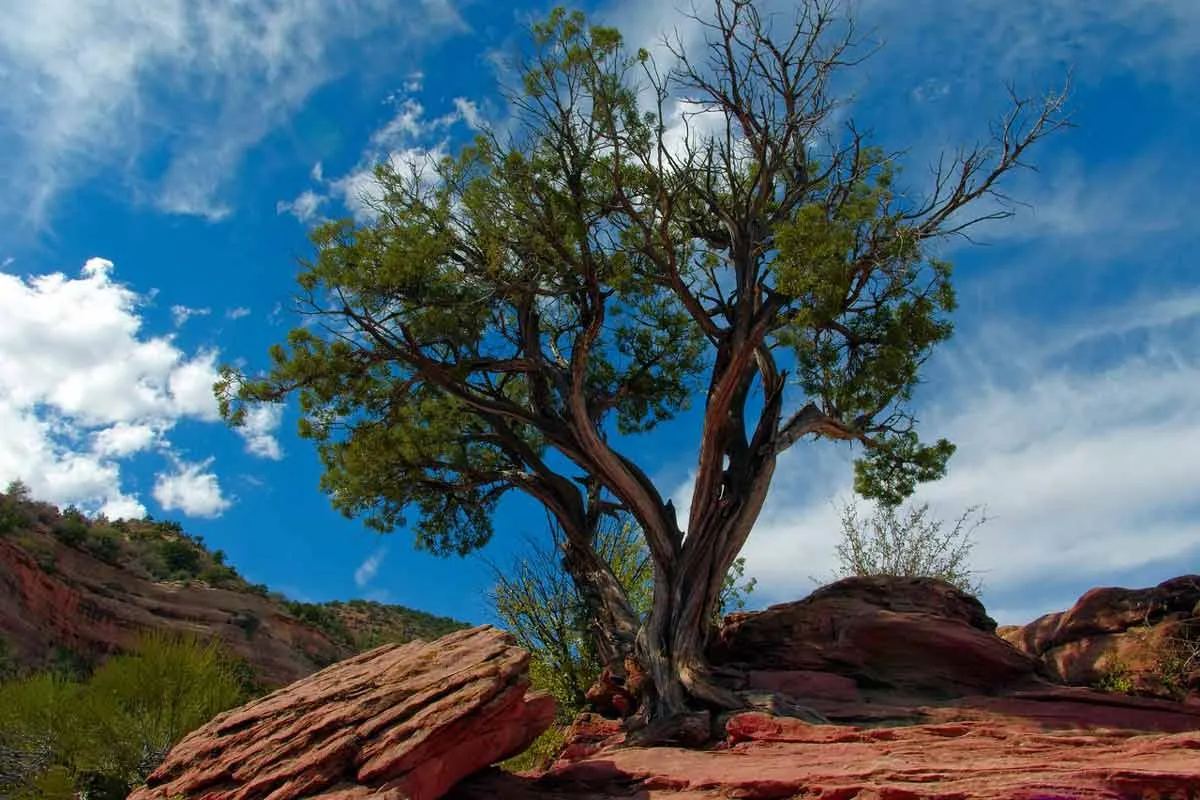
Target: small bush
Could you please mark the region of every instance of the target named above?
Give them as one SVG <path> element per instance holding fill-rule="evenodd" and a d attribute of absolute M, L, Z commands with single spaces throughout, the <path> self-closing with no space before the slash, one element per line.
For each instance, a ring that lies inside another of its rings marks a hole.
<path fill-rule="evenodd" d="M 558 759 L 566 744 L 565 735 L 568 727 L 560 725 L 553 725 L 540 735 L 525 751 L 502 762 L 497 766 L 502 770 L 513 773 L 531 771 L 539 771 L 547 769 Z"/>
<path fill-rule="evenodd" d="M 87 550 L 100 559 L 106 562 L 115 564 L 119 561 L 121 553 L 120 539 L 118 534 L 110 528 L 106 527 L 95 531 L 86 543 Z"/>
<path fill-rule="evenodd" d="M 29 527 L 34 520 L 34 516 L 23 500 L 19 499 L 19 495 L 14 495 L 10 493 L 0 496 L 0 536 L 7 535 Z"/>
<path fill-rule="evenodd" d="M 72 547 L 77 547 L 85 542 L 89 535 L 90 524 L 84 514 L 74 506 L 68 506 L 62 513 L 61 517 L 53 524 L 51 529 L 54 536 L 65 545 Z"/>
<path fill-rule="evenodd" d="M 157 548 L 165 567 L 172 575 L 181 574 L 185 577 L 196 577 L 200 573 L 202 558 L 202 552 L 187 541 L 180 539 L 161 540 Z"/>
<path fill-rule="evenodd" d="M 833 579 L 854 576 L 884 575 L 937 578 L 953 585 L 969 595 L 979 595 L 982 585 L 965 566 L 974 543 L 970 540 L 973 532 L 989 518 L 982 512 L 978 520 L 966 528 L 968 521 L 980 508 L 976 506 L 967 509 L 949 532 L 942 533 L 943 521 L 928 519 L 929 504 L 910 507 L 901 519 L 897 508 L 878 505 L 869 520 L 860 520 L 855 505 L 847 504 L 842 507 L 841 520 L 844 537 L 836 550 L 840 565 Z"/>
<path fill-rule="evenodd" d="M 218 564 L 206 566 L 199 574 L 198 578 L 213 587 L 222 588 L 234 588 L 240 583 L 240 579 L 236 571 L 230 567 Z"/>

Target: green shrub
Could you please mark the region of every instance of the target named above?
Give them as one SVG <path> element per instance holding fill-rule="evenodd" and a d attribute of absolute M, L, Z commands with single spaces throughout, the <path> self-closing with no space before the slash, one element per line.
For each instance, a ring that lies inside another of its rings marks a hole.
<path fill-rule="evenodd" d="M 1135 687 L 1132 674 L 1127 666 L 1121 662 L 1115 662 L 1103 670 L 1093 688 L 1103 692 L 1130 695 L 1134 693 Z"/>
<path fill-rule="evenodd" d="M 560 725 L 552 725 L 535 740 L 525 751 L 502 762 L 497 766 L 502 770 L 513 773 L 548 769 L 557 759 L 564 749 L 566 743 L 565 736 L 568 726 Z"/>
<path fill-rule="evenodd" d="M 119 561 L 121 553 L 120 536 L 108 526 L 98 529 L 93 529 L 92 535 L 86 543 L 86 549 L 98 558 L 106 562 L 115 564 Z"/>
<path fill-rule="evenodd" d="M 19 495 L 14 495 L 10 492 L 0 497 L 0 536 L 7 535 L 29 527 L 34 520 L 34 516 Z"/>
<path fill-rule="evenodd" d="M 198 575 L 201 568 L 202 558 L 202 552 L 189 542 L 182 539 L 171 539 L 161 541 L 158 546 L 158 551 L 167 570 L 173 574 L 181 574 L 185 577 L 194 577 Z"/>
<path fill-rule="evenodd" d="M 133 654 L 113 657 L 85 683 L 72 682 L 52 673 L 0 684 L 0 796 L 18 798 L 74 797 L 85 792 L 89 800 L 120 800 L 147 777 L 177 741 L 219 713 L 245 701 L 248 695 L 243 677 L 245 664 L 234 661 L 212 645 L 202 644 L 194 638 L 151 633 L 140 640 Z"/>
<path fill-rule="evenodd" d="M 230 567 L 219 564 L 213 564 L 202 569 L 198 578 L 211 586 L 221 588 L 233 588 L 240 583 L 240 579 L 236 571 Z"/>
<path fill-rule="evenodd" d="M 61 517 L 53 524 L 51 529 L 54 536 L 61 542 L 70 547 L 77 547 L 85 542 L 89 536 L 90 524 L 85 516 L 79 509 L 72 505 L 63 510 Z"/>

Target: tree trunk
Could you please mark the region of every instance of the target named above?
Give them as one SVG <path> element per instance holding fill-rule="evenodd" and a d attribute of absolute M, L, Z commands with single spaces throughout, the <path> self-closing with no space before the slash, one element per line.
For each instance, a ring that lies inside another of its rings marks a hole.
<path fill-rule="evenodd" d="M 568 538 L 563 547 L 564 553 L 563 563 L 593 616 L 593 640 L 600 660 L 606 666 L 623 670 L 624 658 L 633 656 L 640 623 L 628 601 L 623 588 L 609 567 L 590 543 L 577 543 Z"/>

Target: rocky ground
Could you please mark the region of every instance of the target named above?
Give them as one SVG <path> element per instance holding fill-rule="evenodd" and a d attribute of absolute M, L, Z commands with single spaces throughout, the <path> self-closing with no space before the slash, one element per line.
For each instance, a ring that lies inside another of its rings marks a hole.
<path fill-rule="evenodd" d="M 1002 637 L 977 601 L 940 582 L 919 579 L 870 578 L 841 581 L 799 602 L 730 617 L 711 654 L 729 685 L 741 692 L 751 710 L 701 720 L 711 739 L 704 747 L 630 747 L 620 721 L 587 714 L 576 722 L 562 758 L 544 774 L 511 775 L 486 766 L 520 751 L 551 723 L 552 707 L 544 695 L 528 692 L 527 657 L 508 635 L 485 626 L 426 644 L 390 646 L 350 659 L 218 718 L 183 741 L 133 800 L 290 798 L 418 800 L 669 798 L 676 800 L 708 798 L 822 798 L 826 800 L 1121 800 L 1157 797 L 1200 798 L 1200 708 L 1193 685 L 1184 680 L 1182 701 L 1108 694 L 1058 684 L 1047 678 L 1053 667 Z M 1090 599 L 1092 623 L 1070 613 L 1075 637 L 1110 636 L 1122 617 Z M 1189 575 L 1139 596 L 1143 606 L 1185 596 Z M 1165 612 L 1160 623 L 1180 622 Z"/>

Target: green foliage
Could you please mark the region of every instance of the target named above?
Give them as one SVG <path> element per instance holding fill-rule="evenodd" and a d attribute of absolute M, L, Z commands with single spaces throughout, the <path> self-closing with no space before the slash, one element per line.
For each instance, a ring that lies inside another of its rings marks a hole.
<path fill-rule="evenodd" d="M 85 544 L 87 550 L 100 559 L 111 564 L 118 564 L 122 554 L 121 539 L 118 531 L 110 526 L 100 527 L 94 525 L 91 533 Z"/>
<path fill-rule="evenodd" d="M 563 751 L 566 741 L 567 726 L 556 724 L 545 730 L 525 751 L 498 764 L 499 768 L 507 772 L 514 773 L 530 771 L 541 771 L 550 767 Z"/>
<path fill-rule="evenodd" d="M 965 208 L 998 191 L 998 179 L 1023 164 L 1029 147 L 1062 126 L 1063 96 L 1050 94 L 1040 109 L 1021 99 L 996 128 L 996 145 L 963 151 L 935 180 L 931 198 L 899 184 L 898 155 L 872 146 L 854 126 L 833 125 L 837 103 L 830 76 L 858 59 L 842 57 L 852 45 L 818 0 L 803 0 L 799 26 L 781 35 L 750 2 L 731 2 L 712 24 L 704 58 L 672 52 L 672 66 L 659 68 L 646 50 L 628 51 L 618 30 L 589 24 L 582 13 L 557 9 L 532 29 L 533 44 L 509 98 L 515 137 L 486 132 L 427 171 L 378 164 L 379 198 L 367 223 L 335 219 L 311 231 L 314 253 L 300 268 L 298 310 L 323 324 L 298 326 L 269 350 L 270 368 L 255 378 L 227 365 L 214 389 L 223 418 L 236 427 L 255 405 L 299 401 L 299 434 L 315 443 L 324 469 L 320 484 L 335 508 L 381 532 L 408 526 L 420 547 L 441 554 L 470 554 L 492 539 L 494 511 L 510 491 L 542 501 L 578 545 L 597 516 L 615 508 L 635 516 L 665 576 L 718 575 L 687 560 L 731 562 L 762 507 L 779 454 L 806 438 L 841 440 L 863 448 L 855 467 L 855 490 L 894 509 L 922 482 L 941 478 L 955 446 L 945 440 L 922 442 L 910 406 L 924 361 L 951 335 L 955 302 L 950 265 L 928 251 L 931 243 L 1005 211 L 972 218 Z M 672 507 L 627 453 L 626 440 L 676 418 L 696 396 L 706 402 L 690 534 L 712 546 L 688 549 Z M 694 97 L 718 128 L 693 127 L 686 143 L 672 140 L 664 110 L 668 97 Z M 669 587 L 680 608 L 715 605 L 713 585 Z"/>
<path fill-rule="evenodd" d="M 1103 692 L 1130 695 L 1135 693 L 1136 688 L 1132 672 L 1124 663 L 1114 662 L 1100 673 L 1100 676 L 1093 688 Z"/>
<path fill-rule="evenodd" d="M 61 517 L 52 528 L 53 535 L 61 542 L 70 547 L 79 547 L 88 537 L 90 524 L 87 518 L 79 509 L 72 505 L 63 510 Z"/>
<path fill-rule="evenodd" d="M 986 514 L 981 512 L 979 519 L 967 528 L 967 522 L 980 507 L 969 507 L 956 522 L 952 530 L 942 533 L 943 521 L 928 519 L 928 504 L 910 507 L 901 519 L 897 508 L 880 502 L 868 521 L 860 520 L 856 505 L 843 505 L 841 517 L 843 537 L 836 550 L 840 565 L 834 577 L 885 575 L 939 578 L 972 595 L 978 595 L 983 587 L 967 567 L 967 559 L 975 543 L 970 539 L 974 531 L 987 520 Z"/>
<path fill-rule="evenodd" d="M 198 578 L 211 586 L 218 588 L 240 588 L 244 583 L 236 571 L 231 567 L 221 564 L 214 564 L 206 567 L 200 571 Z"/>
<path fill-rule="evenodd" d="M 152 634 L 143 636 L 133 654 L 113 657 L 84 683 L 51 673 L 0 683 L 0 794 L 15 797 L 70 797 L 87 789 L 89 798 L 123 798 L 154 769 L 176 741 L 220 712 L 243 702 L 247 697 L 237 665 L 212 645 L 204 645 L 194 639 Z"/>
<path fill-rule="evenodd" d="M 202 551 L 190 542 L 182 538 L 175 538 L 161 540 L 158 545 L 158 551 L 162 559 L 165 569 L 174 574 L 182 573 L 189 576 L 197 576 L 200 572 L 202 560 Z"/>
<path fill-rule="evenodd" d="M 96 664 L 96 660 L 93 656 L 69 646 L 58 645 L 54 647 L 49 666 L 49 671 L 68 681 L 84 681 L 93 674 Z"/>
<path fill-rule="evenodd" d="M 292 601 L 285 601 L 285 607 L 293 616 L 325 633 L 335 642 L 347 645 L 354 645 L 354 638 L 341 615 L 332 607 L 327 605 Z"/>
<path fill-rule="evenodd" d="M 591 611 L 561 560 L 562 532 L 553 527 L 550 546 L 528 537 L 526 550 L 508 570 L 492 566 L 495 582 L 488 597 L 504 628 L 512 633 L 520 645 L 531 652 L 530 675 L 534 686 L 555 696 L 560 723 L 566 723 L 584 708 L 586 691 L 599 676 L 602 667 L 591 636 Z M 652 563 L 643 538 L 630 520 L 599 526 L 593 546 L 613 572 L 638 618 L 643 621 L 650 612 L 653 595 Z M 745 607 L 745 597 L 754 589 L 755 579 L 744 580 L 744 558 L 737 558 L 727 574 L 714 622 L 718 624 L 724 613 Z"/>
<path fill-rule="evenodd" d="M 31 497 L 28 487 L 19 481 L 12 481 L 8 486 L 4 494 L 0 496 L 0 536 L 4 536 L 26 528 L 32 523 L 34 517 L 29 508 Z"/>

